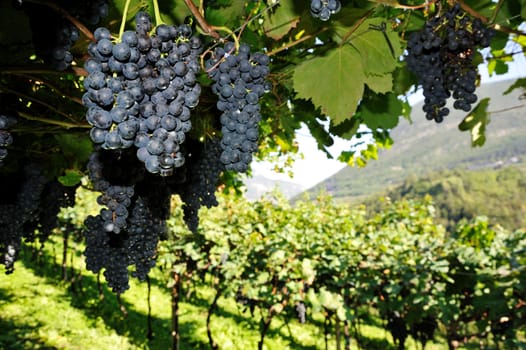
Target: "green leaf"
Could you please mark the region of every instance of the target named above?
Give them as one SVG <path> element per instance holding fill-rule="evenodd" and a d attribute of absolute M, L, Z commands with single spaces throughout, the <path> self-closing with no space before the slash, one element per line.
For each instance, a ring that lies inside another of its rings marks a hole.
<path fill-rule="evenodd" d="M 62 155 L 68 160 L 75 160 L 76 165 L 83 164 L 88 160 L 90 155 L 92 151 L 92 143 L 87 135 L 80 134 L 67 133 L 59 134 L 54 136 L 61 150 Z"/>
<path fill-rule="evenodd" d="M 354 117 L 347 120 L 337 125 L 330 125 L 330 131 L 331 133 L 347 140 L 351 140 L 358 130 L 361 124 L 362 119 L 356 116 L 360 114 L 357 112 Z"/>
<path fill-rule="evenodd" d="M 321 108 L 322 112 L 333 120 L 334 124 L 338 124 L 351 117 L 354 113 L 363 94 L 365 78 L 360 55 L 356 50 L 346 44 L 345 46 L 331 50 L 327 56 L 323 57 L 318 57 L 308 60 L 301 64 L 295 69 L 293 77 L 294 88 L 298 93 L 298 97 L 313 101 L 314 105 Z"/>
<path fill-rule="evenodd" d="M 372 18 L 364 21 L 356 30 L 351 37 L 349 43 L 352 46 L 360 53 L 362 60 L 362 64 L 366 75 L 383 75 L 394 71 L 400 64 L 398 59 L 403 53 L 401 46 L 399 35 L 381 18 Z"/>
<path fill-rule="evenodd" d="M 487 108 L 489 104 L 489 98 L 485 98 L 478 103 L 471 113 L 466 116 L 462 122 L 458 126 L 461 131 L 470 131 L 471 135 L 472 145 L 473 147 L 478 146 L 483 146 L 485 142 L 485 133 L 486 125 L 490 122 L 489 115 Z"/>
<path fill-rule="evenodd" d="M 488 73 L 490 76 L 494 74 L 495 74 L 499 75 L 507 73 L 509 68 L 507 64 L 501 60 L 492 60 L 487 64 Z"/>
<path fill-rule="evenodd" d="M 391 74 L 377 75 L 371 74 L 366 77 L 366 83 L 369 88 L 375 92 L 383 94 L 392 91 L 393 87 L 393 78 Z"/>
<path fill-rule="evenodd" d="M 60 183 L 65 186 L 74 186 L 80 183 L 82 178 L 84 175 L 81 171 L 74 169 L 67 169 L 66 171 L 65 169 L 65 174 L 57 178 Z"/>
<path fill-rule="evenodd" d="M 218 26 L 228 25 L 230 27 L 237 25 L 239 23 L 239 19 L 244 15 L 245 9 L 245 0 L 228 0 L 226 1 L 221 1 L 217 7 L 207 7 L 206 16 L 207 21 L 212 24 Z"/>
<path fill-rule="evenodd" d="M 395 94 L 391 93 L 383 95 L 374 95 L 370 98 L 364 101 L 360 106 L 361 115 L 366 125 L 372 130 L 381 129 L 392 129 L 398 125 L 399 117 L 405 115 L 406 111 L 409 107 L 407 103 L 399 100 Z"/>
<path fill-rule="evenodd" d="M 506 90 L 503 94 L 505 95 L 509 94 L 514 90 L 518 88 L 526 89 L 526 78 L 523 78 L 519 79 Z"/>
<path fill-rule="evenodd" d="M 281 1 L 278 6 L 276 6 L 274 11 L 267 11 L 263 17 L 264 20 L 263 27 L 267 36 L 277 40 L 281 39 L 285 35 L 292 29 L 295 28 L 300 20 L 300 16 L 294 11 L 294 1 Z"/>
<path fill-rule="evenodd" d="M 310 283 L 314 280 L 316 273 L 316 271 L 312 264 L 311 260 L 306 258 L 302 262 L 302 278 Z"/>

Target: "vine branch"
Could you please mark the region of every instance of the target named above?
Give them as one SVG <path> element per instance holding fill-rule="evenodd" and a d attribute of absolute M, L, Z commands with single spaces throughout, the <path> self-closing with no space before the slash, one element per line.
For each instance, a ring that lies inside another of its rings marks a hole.
<path fill-rule="evenodd" d="M 59 13 L 67 19 L 89 39 L 92 41 L 95 41 L 93 33 L 83 24 L 76 18 L 71 15 L 64 9 L 58 5 L 54 3 L 38 0 L 25 0 L 25 2 L 46 6 L 50 8 Z"/>
<path fill-rule="evenodd" d="M 465 11 L 473 17 L 480 19 L 483 23 L 487 24 L 492 28 L 499 31 L 509 34 L 514 34 L 522 36 L 526 36 L 526 32 L 516 29 L 511 28 L 494 23 L 492 24 L 490 20 L 473 9 L 469 6 L 462 0 L 458 0 L 458 2 Z M 496 11 L 492 17 L 496 17 Z"/>
<path fill-rule="evenodd" d="M 495 8 L 495 10 L 492 15 L 489 21 L 490 23 L 494 23 L 495 20 L 504 2 L 504 0 L 499 0 Z"/>
<path fill-rule="evenodd" d="M 18 111 L 18 115 L 25 119 L 30 120 L 42 122 L 48 124 L 60 126 L 67 129 L 76 128 L 91 128 L 91 126 L 87 124 L 77 124 L 51 119 L 48 118 L 35 116 L 22 112 Z"/>
<path fill-rule="evenodd" d="M 0 73 L 23 74 L 23 73 L 32 74 L 45 74 L 64 75 L 64 73 L 70 73 L 67 71 L 61 71 L 53 70 L 49 69 L 49 67 L 45 65 L 33 64 L 34 65 L 22 66 L 0 66 Z M 87 76 L 88 74 L 86 70 L 81 67 L 71 66 L 70 68 L 75 75 L 80 76 Z"/>
<path fill-rule="evenodd" d="M 430 3 L 434 3 L 438 0 L 432 0 L 430 1 L 426 0 L 423 4 L 417 5 L 408 5 L 400 4 L 398 1 L 394 0 L 370 0 L 370 1 L 395 8 L 405 10 L 415 10 L 424 8 L 429 7 Z"/>
<path fill-rule="evenodd" d="M 200 26 L 206 34 L 207 34 L 218 40 L 221 38 L 218 32 L 214 30 L 212 26 L 208 23 L 195 5 L 192 0 L 184 0 L 185 3 L 188 8 L 192 14 L 196 19 Z"/>
<path fill-rule="evenodd" d="M 269 57 L 277 54 L 281 52 L 297 45 L 303 43 L 303 42 L 313 38 L 327 30 L 328 30 L 328 27 L 325 27 L 315 33 L 311 34 L 308 34 L 294 41 L 288 43 L 268 52 L 267 55 Z"/>
<path fill-rule="evenodd" d="M 73 96 L 69 95 L 59 88 L 53 83 L 46 79 L 44 79 L 27 74 L 22 73 L 16 74 L 18 73 L 14 73 L 14 74 L 27 79 L 31 81 L 39 82 L 53 90 L 59 94 L 80 105 L 84 106 L 84 105 L 81 99 L 75 96 Z"/>
<path fill-rule="evenodd" d="M 69 115 L 63 112 L 62 112 L 48 103 L 39 99 L 15 90 L 13 90 L 4 86 L 0 86 L 0 91 L 5 91 L 3 92 L 11 93 L 27 100 L 41 105 L 62 116 L 74 122 L 76 121 Z"/>

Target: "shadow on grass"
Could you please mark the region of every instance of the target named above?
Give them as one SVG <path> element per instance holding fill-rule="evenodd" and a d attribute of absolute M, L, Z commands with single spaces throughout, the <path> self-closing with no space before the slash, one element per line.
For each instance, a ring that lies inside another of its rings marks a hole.
<path fill-rule="evenodd" d="M 20 261 L 37 275 L 46 279 L 55 284 L 59 283 L 65 288 L 69 288 L 68 299 L 71 305 L 85 314 L 95 325 L 97 318 L 102 319 L 107 326 L 116 331 L 119 335 L 127 337 L 131 343 L 141 348 L 160 349 L 170 349 L 172 342 L 170 334 L 172 321 L 168 318 L 151 317 L 152 329 L 154 336 L 152 340 L 148 340 L 147 315 L 134 309 L 134 305 L 122 299 L 122 305 L 126 308 L 127 316 L 119 311 L 120 305 L 115 295 L 102 283 L 104 300 L 100 301 L 96 276 L 83 274 L 81 280 L 72 284 L 61 280 L 61 269 L 57 262 L 57 259 L 47 252 L 43 250 L 36 258 L 31 247 L 26 246 L 20 257 Z M 200 324 L 186 320 L 183 314 L 180 314 L 180 349 L 204 349 L 209 348 L 208 342 L 204 342 L 191 336 L 199 331 Z M 311 350 L 318 349 L 318 347 L 298 344 L 294 335 L 283 319 L 274 319 L 272 328 L 268 332 L 266 338 L 280 338 L 286 340 L 290 343 L 288 348 L 294 350 Z M 230 319 L 239 325 L 243 325 L 248 329 L 259 332 L 259 315 L 255 314 L 252 319 L 249 312 L 243 313 L 241 305 L 238 312 L 233 312 L 222 307 L 219 305 L 212 316 Z M 397 349 L 386 340 L 371 339 L 362 335 L 360 339 L 361 347 L 365 349 L 378 349 L 386 350 Z M 181 301 L 207 310 L 210 305 L 212 299 L 194 295 L 188 299 L 183 297 Z M 165 283 L 161 279 L 151 278 L 152 284 L 167 291 Z M 70 268 L 69 276 L 80 275 L 79 269 Z M 4 297 L 5 291 L 0 290 L 0 297 Z M 320 329 L 324 329 L 322 324 Z M 356 341 L 353 337 L 352 342 Z"/>
<path fill-rule="evenodd" d="M 127 337 L 134 344 L 142 347 L 148 344 L 154 348 L 164 349 L 169 347 L 162 345 L 169 344 L 170 326 L 169 320 L 165 320 L 152 316 L 152 331 L 159 336 L 150 341 L 148 340 L 147 315 L 134 309 L 132 305 L 123 300 L 121 304 L 126 308 L 126 316 L 120 311 L 120 307 L 117 297 L 102 282 L 103 300 L 99 299 L 98 285 L 95 275 L 91 276 L 83 274 L 80 279 L 71 283 L 62 280 L 60 270 L 57 266 L 54 258 L 44 251 L 40 253 L 37 259 L 32 259 L 31 247 L 22 250 L 19 260 L 36 275 L 68 290 L 67 296 L 71 306 L 83 312 L 95 325 L 96 319 L 102 319 L 107 326 L 116 331 L 119 335 Z M 71 272 L 76 276 L 80 274 L 78 270 L 70 268 Z M 164 333 L 167 337 L 161 337 Z"/>
<path fill-rule="evenodd" d="M 35 330 L 40 326 L 38 324 L 34 325 L 21 323 L 16 322 L 10 319 L 0 318 L 0 329 L 2 330 L 0 333 L 0 348 L 8 350 L 25 350 L 29 349 L 50 350 L 56 350 L 56 347 L 46 345 L 44 340 L 40 338 L 35 334 L 39 333 Z"/>
<path fill-rule="evenodd" d="M 152 339 L 148 339 L 148 321 L 146 313 L 137 311 L 132 304 L 121 298 L 121 304 L 115 294 L 107 287 L 105 282 L 101 281 L 103 297 L 101 301 L 96 275 L 90 273 L 82 275 L 80 270 L 72 267 L 68 267 L 68 277 L 81 276 L 81 279 L 66 281 L 62 280 L 62 270 L 58 263 L 57 258 L 45 251 L 40 251 L 36 255 L 32 246 L 24 245 L 20 254 L 19 261 L 36 275 L 45 279 L 56 285 L 68 290 L 67 294 L 70 305 L 83 313 L 93 322 L 92 326 L 96 326 L 96 319 L 102 319 L 106 326 L 114 330 L 118 334 L 127 338 L 133 344 L 142 349 L 172 349 L 171 324 L 171 319 L 151 316 Z M 198 330 L 199 324 L 180 317 L 179 331 L 180 335 L 180 349 L 205 349 L 209 347 L 208 343 L 192 337 Z M 166 289 L 166 284 L 160 279 L 150 277 L 152 287 L 156 286 L 160 289 Z M 127 315 L 122 314 L 120 305 L 124 306 Z M 3 297 L 1 289 L 0 297 Z"/>

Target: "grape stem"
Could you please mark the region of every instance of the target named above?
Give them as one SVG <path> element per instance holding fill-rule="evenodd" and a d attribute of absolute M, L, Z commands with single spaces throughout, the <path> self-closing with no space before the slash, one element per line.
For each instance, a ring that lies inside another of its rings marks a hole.
<path fill-rule="evenodd" d="M 120 42 L 122 38 L 122 35 L 125 29 L 126 22 L 129 9 L 129 6 L 131 2 L 131 0 L 126 0 L 124 7 L 123 12 L 121 23 L 119 31 L 118 41 Z"/>
<path fill-rule="evenodd" d="M 38 0 L 25 0 L 25 2 L 46 6 L 50 8 L 59 13 L 67 19 L 85 35 L 90 41 L 95 41 L 93 33 L 76 18 L 70 15 L 66 10 L 54 3 Z"/>
<path fill-rule="evenodd" d="M 160 11 L 158 3 L 158 0 L 153 0 L 154 13 L 155 17 L 156 25 L 159 26 L 159 25 L 164 23 L 161 17 Z M 126 0 L 128 1 L 130 0 Z"/>
<path fill-rule="evenodd" d="M 240 42 L 239 44 L 239 40 L 235 33 L 227 27 L 223 26 L 209 26 L 215 31 L 223 31 L 227 33 L 233 38 L 235 45 L 235 52 L 237 52 L 239 48 Z"/>
<path fill-rule="evenodd" d="M 207 34 L 211 36 L 216 40 L 220 40 L 221 38 L 218 32 L 214 30 L 212 26 L 208 23 L 195 5 L 192 0 L 184 0 L 185 4 L 196 19 L 205 34 Z"/>
<path fill-rule="evenodd" d="M 19 111 L 18 114 L 21 117 L 25 119 L 30 120 L 42 122 L 48 124 L 60 126 L 67 129 L 76 128 L 91 128 L 91 126 L 87 124 L 79 124 L 66 122 L 42 117 L 35 116 L 22 112 Z"/>

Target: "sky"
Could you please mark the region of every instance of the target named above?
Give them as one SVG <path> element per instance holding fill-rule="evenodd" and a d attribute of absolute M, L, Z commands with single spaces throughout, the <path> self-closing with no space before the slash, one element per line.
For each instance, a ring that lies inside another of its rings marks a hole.
<path fill-rule="evenodd" d="M 261 175 L 274 180 L 283 180 L 292 182 L 298 184 L 307 189 L 312 187 L 336 173 L 347 165 L 337 160 L 338 155 L 343 151 L 351 149 L 352 142 L 339 138 L 335 138 L 334 145 L 329 148 L 329 152 L 332 154 L 334 159 L 328 159 L 326 155 L 323 151 L 318 150 L 315 139 L 310 134 L 307 127 L 303 126 L 296 134 L 296 140 L 299 145 L 299 152 L 304 155 L 303 159 L 296 160 L 291 170 L 295 176 L 292 178 L 285 174 L 279 174 L 275 172 L 273 163 L 253 161 L 252 166 L 254 176 Z M 516 55 L 514 61 L 509 64 L 510 68 L 508 74 L 489 77 L 485 66 L 481 66 L 479 70 L 482 83 L 490 82 L 521 77 L 526 77 L 526 59 L 524 55 Z M 409 102 L 412 104 L 420 102 L 423 98 L 420 92 L 410 97 Z"/>

